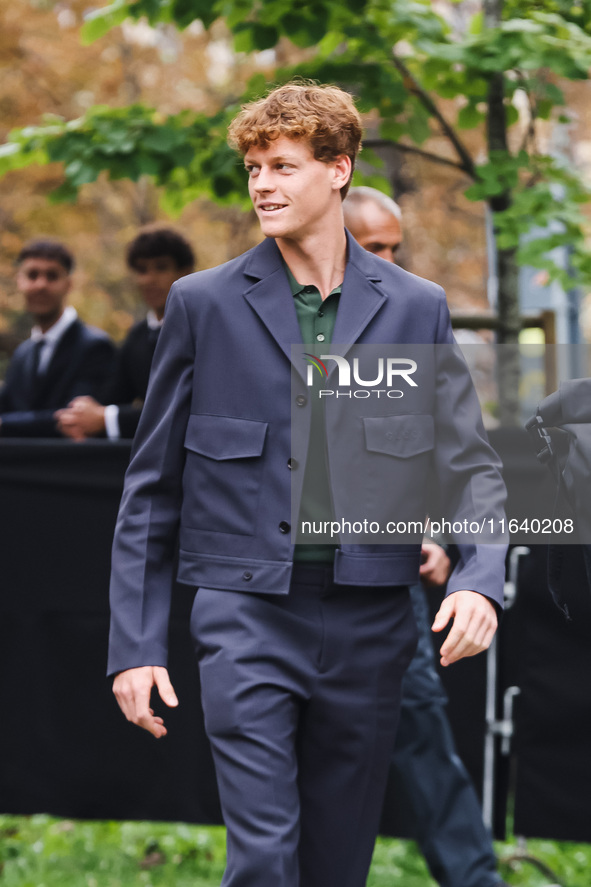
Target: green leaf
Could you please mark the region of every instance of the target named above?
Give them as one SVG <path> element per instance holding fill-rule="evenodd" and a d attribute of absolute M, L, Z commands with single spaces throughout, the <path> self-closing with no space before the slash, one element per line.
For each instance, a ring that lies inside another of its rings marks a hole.
<path fill-rule="evenodd" d="M 96 180 L 99 170 L 95 167 L 78 160 L 74 160 L 66 166 L 64 171 L 71 185 L 77 188 L 92 181 Z"/>
<path fill-rule="evenodd" d="M 513 104 L 509 104 L 506 108 L 506 124 L 508 127 L 511 126 L 519 121 L 519 113 L 517 108 Z"/>
<path fill-rule="evenodd" d="M 380 126 L 380 136 L 384 139 L 390 140 L 395 142 L 399 140 L 406 130 L 403 123 L 393 120 L 384 120 Z"/>
<path fill-rule="evenodd" d="M 421 145 L 431 135 L 431 131 L 428 118 L 424 115 L 416 114 L 409 118 L 406 124 L 405 131 L 416 144 Z"/>
<path fill-rule="evenodd" d="M 254 44 L 252 32 L 250 25 L 244 24 L 234 30 L 234 50 L 239 53 L 249 53 L 254 51 Z"/>
<path fill-rule="evenodd" d="M 482 33 L 484 26 L 484 16 L 483 12 L 479 12 L 472 16 L 468 26 L 468 33 L 474 35 L 479 35 Z"/>
<path fill-rule="evenodd" d="M 115 0 L 112 4 L 102 9 L 94 10 L 85 14 L 85 22 L 81 30 L 81 41 L 83 45 L 87 45 L 102 37 L 110 30 L 114 27 L 120 25 L 130 14 L 130 4 L 125 0 Z"/>
<path fill-rule="evenodd" d="M 279 39 L 279 33 L 276 27 L 255 23 L 252 28 L 254 48 L 259 51 L 272 48 L 276 45 Z"/>
<path fill-rule="evenodd" d="M 182 133 L 173 128 L 162 125 L 146 133 L 141 139 L 141 145 L 144 150 L 151 151 L 158 153 L 168 154 L 183 141 L 184 137 Z"/>
<path fill-rule="evenodd" d="M 458 126 L 462 129 L 470 129 L 479 125 L 486 116 L 473 104 L 468 104 L 460 110 L 457 118 Z"/>
<path fill-rule="evenodd" d="M 296 14 L 292 11 L 287 12 L 281 19 L 281 27 L 282 31 L 295 45 L 303 48 L 314 45 L 320 42 L 327 32 L 328 24 L 326 10 L 319 10 L 317 14 L 313 16 Z"/>

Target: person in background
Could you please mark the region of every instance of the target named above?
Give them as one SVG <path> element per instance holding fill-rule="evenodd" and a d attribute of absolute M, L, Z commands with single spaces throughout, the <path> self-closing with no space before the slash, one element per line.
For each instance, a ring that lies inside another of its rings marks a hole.
<path fill-rule="evenodd" d="M 447 698 L 436 668 L 430 628 L 429 609 L 423 587 L 417 583 L 410 590 L 419 636 L 417 651 L 404 678 L 400 719 L 392 763 L 410 801 L 414 832 L 433 878 L 443 887 L 500 887 L 503 883 L 499 878 L 492 842 L 483 822 L 480 806 L 471 780 L 456 751 L 452 733 L 445 709 Z M 401 209 L 395 201 L 376 189 L 364 186 L 350 189 L 343 206 L 346 227 L 364 249 L 394 264 L 403 238 Z M 423 543 L 420 577 L 424 586 L 437 587 L 444 585 L 451 571 L 451 563 L 444 549 L 433 543 Z"/>
<path fill-rule="evenodd" d="M 132 327 L 119 351 L 114 374 L 105 396 L 106 407 L 90 396 L 77 397 L 59 415 L 59 427 L 63 434 L 77 441 L 105 433 L 110 439 L 133 438 L 138 424 L 148 385 L 151 364 L 163 320 L 166 301 L 170 288 L 176 280 L 194 270 L 195 256 L 190 244 L 181 234 L 168 227 L 154 226 L 141 231 L 128 246 L 126 261 L 148 310 L 146 318 Z"/>
<path fill-rule="evenodd" d="M 39 239 L 27 244 L 17 257 L 17 286 L 34 321 L 31 337 L 17 348 L 9 364 L 5 382 L 0 391 L 0 436 L 5 437 L 54 437 L 60 434 L 55 413 L 78 395 L 100 397 L 112 370 L 115 352 L 114 345 L 104 332 L 84 324 L 73 307 L 65 305 L 72 286 L 73 256 L 67 247 L 55 240 Z"/>

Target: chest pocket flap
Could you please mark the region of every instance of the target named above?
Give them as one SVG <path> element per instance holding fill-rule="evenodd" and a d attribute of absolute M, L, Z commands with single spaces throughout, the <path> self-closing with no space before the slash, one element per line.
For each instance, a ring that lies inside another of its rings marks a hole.
<path fill-rule="evenodd" d="M 434 449 L 434 423 L 432 415 L 420 414 L 408 415 L 373 417 L 367 417 L 363 418 L 366 447 L 368 451 L 386 454 L 401 458 L 409 458 Z"/>
<path fill-rule="evenodd" d="M 268 423 L 259 421 L 240 418 L 210 415 L 193 415 L 189 419 L 185 439 L 185 447 L 191 451 L 218 461 L 224 460 L 257 457 L 262 455 Z"/>

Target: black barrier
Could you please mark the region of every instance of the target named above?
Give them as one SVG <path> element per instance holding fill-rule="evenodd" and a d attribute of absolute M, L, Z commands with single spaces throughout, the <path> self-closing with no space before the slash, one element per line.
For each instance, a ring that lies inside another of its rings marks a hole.
<path fill-rule="evenodd" d="M 159 741 L 126 723 L 115 704 L 105 672 L 108 619 L 107 590 L 111 539 L 129 451 L 126 442 L 0 441 L 0 540 L 3 566 L 0 599 L 0 703 L 4 722 L 0 737 L 0 811 L 10 813 L 48 812 L 57 815 L 82 818 L 151 819 L 208 823 L 221 822 L 212 762 L 203 728 L 197 671 L 187 628 L 193 592 L 180 584 L 173 592 L 170 674 L 180 699 L 179 709 L 163 711 L 170 735 Z M 525 835 L 591 841 L 591 682 L 590 605 L 577 577 L 574 548 L 572 558 L 575 624 L 568 626 L 551 602 L 545 585 L 543 555 L 540 549 L 522 563 L 518 603 L 505 615 L 500 633 L 498 708 L 507 686 L 521 686 L 517 710 L 515 831 Z M 485 724 L 485 657 L 459 663 L 441 673 L 450 697 L 450 716 L 460 752 L 479 789 L 482 785 Z M 555 494 L 550 476 L 529 455 L 524 433 L 504 431 L 491 434 L 491 440 L 501 455 L 512 484 L 533 484 L 542 503 Z M 382 830 L 387 834 L 408 834 L 403 803 L 394 784 L 389 787 Z M 495 834 L 503 836 L 509 767 L 507 760 L 497 754 Z"/>
<path fill-rule="evenodd" d="M 0 733 L 0 809 L 12 813 L 48 812 L 56 815 L 85 818 L 157 819 L 207 823 L 221 823 L 212 762 L 202 723 L 197 672 L 188 632 L 188 614 L 192 601 L 191 588 L 175 587 L 171 625 L 171 674 L 182 704 L 165 714 L 171 734 L 159 742 L 126 722 L 119 712 L 105 676 L 108 627 L 108 575 L 112 536 L 130 445 L 100 441 L 76 445 L 65 441 L 0 442 L 0 534 L 4 577 L 0 599 L 0 697 L 5 728 Z"/>
<path fill-rule="evenodd" d="M 552 601 L 545 586 L 547 571 L 547 548 L 532 548 L 530 556 L 521 562 L 519 593 L 514 613 L 518 659 L 518 679 L 521 690 L 517 709 L 518 717 L 515 748 L 516 770 L 514 828 L 517 834 L 562 840 L 591 842 L 591 602 L 580 547 L 568 546 L 565 563 L 564 593 L 572 618 L 568 622 Z"/>

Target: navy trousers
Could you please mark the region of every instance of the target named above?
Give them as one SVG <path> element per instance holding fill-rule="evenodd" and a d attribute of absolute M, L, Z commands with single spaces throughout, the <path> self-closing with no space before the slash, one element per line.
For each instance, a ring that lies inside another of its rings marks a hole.
<path fill-rule="evenodd" d="M 402 707 L 392 763 L 407 795 L 413 831 L 433 877 L 442 887 L 491 887 L 499 883 L 496 860 L 490 837 L 483 823 L 480 805 L 472 782 L 456 751 L 452 733 L 445 710 L 446 696 L 436 668 L 431 637 L 428 606 L 422 586 L 412 586 L 411 595 L 419 636 L 417 652 L 404 678 Z"/>
<path fill-rule="evenodd" d="M 221 887 L 364 887 L 371 860 L 398 718 L 403 675 L 416 647 L 416 629 L 407 589 L 334 586 L 331 567 L 296 566 L 289 596 L 256 595 L 199 588 L 190 620 L 200 666 L 205 727 L 212 747 L 222 808 L 227 829 L 227 866 Z"/>

